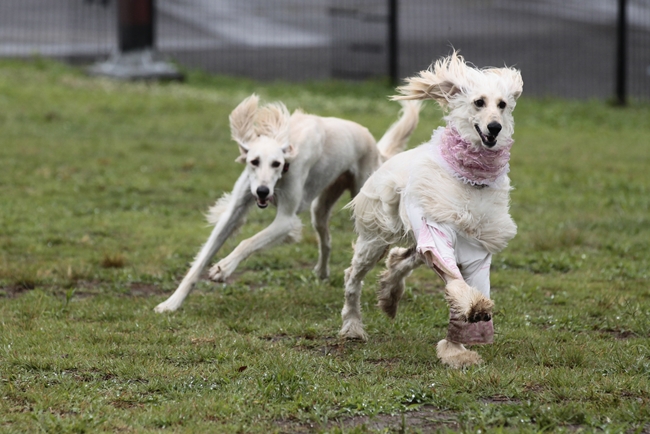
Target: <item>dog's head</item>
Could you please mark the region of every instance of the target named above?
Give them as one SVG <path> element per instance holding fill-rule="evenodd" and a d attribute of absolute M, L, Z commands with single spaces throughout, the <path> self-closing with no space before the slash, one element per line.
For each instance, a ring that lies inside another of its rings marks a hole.
<path fill-rule="evenodd" d="M 520 72 L 513 68 L 489 68 L 481 69 L 468 65 L 460 55 L 455 52 L 449 56 L 438 60 L 425 71 L 421 71 L 418 75 L 407 79 L 406 84 L 396 89 L 402 94 L 392 98 L 398 100 L 421 100 L 432 99 L 438 102 L 442 109 L 448 113 L 445 119 L 453 124 L 463 138 L 478 146 L 483 146 L 490 149 L 499 149 L 501 143 L 507 143 L 514 131 L 514 122 L 512 112 L 523 89 L 523 82 Z"/>
<path fill-rule="evenodd" d="M 245 169 L 249 177 L 251 192 L 256 199 L 258 207 L 266 208 L 274 196 L 276 183 L 288 169 L 290 163 L 298 151 L 290 144 L 289 137 L 290 113 L 282 103 L 276 103 L 258 107 L 259 97 L 254 94 L 240 103 L 229 116 L 232 138 L 239 144 L 240 156 L 235 160 L 246 165 Z"/>

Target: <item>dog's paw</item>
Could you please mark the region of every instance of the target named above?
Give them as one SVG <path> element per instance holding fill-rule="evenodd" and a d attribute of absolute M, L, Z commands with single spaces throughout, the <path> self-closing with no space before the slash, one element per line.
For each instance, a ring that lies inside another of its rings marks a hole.
<path fill-rule="evenodd" d="M 437 344 L 437 356 L 442 363 L 452 368 L 457 369 L 480 364 L 482 360 L 479 354 L 474 351 L 469 350 L 464 347 L 464 345 L 448 341 L 444 339 Z"/>
<path fill-rule="evenodd" d="M 319 279 L 324 280 L 330 279 L 329 278 L 330 274 L 330 270 L 328 266 L 322 267 L 318 264 L 314 267 L 313 272 L 317 275 Z"/>
<path fill-rule="evenodd" d="M 398 308 L 398 302 L 391 298 L 386 299 L 379 299 L 377 305 L 390 319 L 395 319 Z"/>
<path fill-rule="evenodd" d="M 171 302 L 168 300 L 166 301 L 161 303 L 154 308 L 154 311 L 157 313 L 172 312 L 178 309 L 179 305 L 177 303 Z"/>
<path fill-rule="evenodd" d="M 389 318 L 394 319 L 396 315 L 401 298 L 404 292 L 405 286 L 404 280 L 402 279 L 395 283 L 391 277 L 391 269 L 384 271 L 381 275 L 377 292 L 378 304 L 376 305 L 383 310 Z"/>
<path fill-rule="evenodd" d="M 210 268 L 209 272 L 209 276 L 210 280 L 218 283 L 222 283 L 226 281 L 226 280 L 231 274 L 225 270 L 221 263 L 219 263 Z"/>
<path fill-rule="evenodd" d="M 490 321 L 492 317 L 492 311 L 494 304 L 492 300 L 488 299 L 481 295 L 480 297 L 477 297 L 466 316 L 468 322 L 473 323 L 484 321 L 485 322 Z"/>
<path fill-rule="evenodd" d="M 474 288 L 471 287 L 461 280 L 453 280 L 446 285 L 445 292 L 445 297 L 449 304 L 450 308 L 457 317 L 464 321 L 471 322 L 489 321 L 492 317 L 493 301 L 486 297 Z"/>
<path fill-rule="evenodd" d="M 344 339 L 351 340 L 356 340 L 367 341 L 368 337 L 366 333 L 363 328 L 363 324 L 358 320 L 351 320 L 353 319 L 344 321 L 343 325 L 339 333 L 339 336 Z"/>

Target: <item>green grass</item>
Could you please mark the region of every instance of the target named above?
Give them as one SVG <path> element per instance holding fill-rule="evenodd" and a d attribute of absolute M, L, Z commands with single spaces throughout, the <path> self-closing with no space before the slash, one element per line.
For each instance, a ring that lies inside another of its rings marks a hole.
<path fill-rule="evenodd" d="M 371 340 L 366 344 L 338 341 L 343 273 L 349 262 L 354 238 L 348 212 L 340 210 L 333 215 L 332 279 L 321 283 L 310 272 L 317 258 L 316 238 L 305 215 L 304 241 L 263 252 L 243 263 L 227 286 L 201 282 L 177 313 L 158 315 L 151 309 L 173 291 L 210 230 L 202 218 L 209 205 L 232 185 L 242 167 L 233 162 L 239 151 L 229 137 L 228 113 L 252 91 L 316 114 L 341 116 L 365 124 L 377 138 L 396 117 L 398 106 L 385 99 L 392 91 L 382 83 L 265 84 L 193 73 L 186 84 L 119 83 L 91 78 L 60 64 L 39 60 L 30 63 L 0 62 L 0 432 L 262 432 L 429 432 L 437 430 L 476 432 L 650 432 L 650 294 L 648 290 L 650 231 L 650 106 L 641 103 L 622 110 L 599 102 L 521 99 L 515 113 L 517 124 L 510 174 L 514 184 L 512 212 L 520 232 L 507 249 L 493 259 L 492 281 L 497 335 L 494 345 L 478 348 L 486 363 L 460 372 L 443 367 L 435 358 L 435 343 L 445 335 L 447 310 L 436 275 L 423 267 L 414 273 L 394 323 L 373 307 L 377 268 L 367 279 L 363 297 L 365 321 Z M 221 255 L 272 221 L 273 211 L 254 210 L 237 240 L 229 240 Z M 442 115 L 431 103 L 424 111 L 412 145 L 427 140 Z"/>

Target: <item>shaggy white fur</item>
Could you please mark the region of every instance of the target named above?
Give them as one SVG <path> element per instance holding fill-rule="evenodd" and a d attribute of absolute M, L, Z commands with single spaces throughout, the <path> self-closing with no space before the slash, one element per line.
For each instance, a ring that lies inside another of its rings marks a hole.
<path fill-rule="evenodd" d="M 362 280 L 391 244 L 402 242 L 412 247 L 392 249 L 387 261 L 387 269 L 382 275 L 378 292 L 379 304 L 389 316 L 394 317 L 404 288 L 404 279 L 415 268 L 424 262 L 432 266 L 432 259 L 415 249 L 417 238 L 409 216 L 416 208 L 424 220 L 450 226 L 461 236 L 485 250 L 486 257 L 503 249 L 516 233 L 516 226 L 509 214 L 510 181 L 504 169 L 492 183 L 483 185 L 472 183 L 441 165 L 436 150 L 440 144 L 440 134 L 434 134 L 430 142 L 396 156 L 384 163 L 366 182 L 360 192 L 349 205 L 353 210 L 358 237 L 351 266 L 346 272 L 345 303 L 342 312 L 343 326 L 339 334 L 344 338 L 367 339 L 361 320 L 360 303 Z M 448 129 L 453 126 L 466 145 L 477 152 L 504 152 L 511 146 L 514 127 L 512 112 L 522 91 L 523 83 L 519 71 L 509 68 L 478 69 L 467 65 L 455 51 L 451 56 L 439 60 L 428 70 L 406 80 L 406 84 L 397 89 L 402 95 L 393 98 L 400 100 L 435 99 L 447 114 Z M 479 292 L 456 275 L 446 274 L 442 271 L 442 276 L 446 283 L 445 295 L 454 317 L 469 322 L 490 321 L 493 303 L 489 298 L 489 281 L 486 291 Z M 442 340 L 436 352 L 443 363 L 453 367 L 467 366 L 481 361 L 477 353 L 468 350 L 459 342 Z M 458 264 L 462 274 L 462 264 Z"/>
<path fill-rule="evenodd" d="M 254 202 L 262 209 L 270 204 L 277 205 L 277 214 L 272 224 L 252 237 L 241 242 L 231 254 L 222 259 L 209 270 L 211 280 L 223 282 L 233 273 L 240 262 L 259 250 L 287 240 L 300 239 L 302 224 L 297 214 L 311 207 L 312 223 L 319 238 L 319 258 L 315 270 L 320 278 L 328 278 L 331 241 L 328 224 L 332 207 L 345 190 L 349 190 L 352 196 L 356 195 L 365 181 L 384 161 L 403 150 L 418 122 L 420 102 L 404 102 L 401 116 L 377 143 L 367 129 L 356 123 L 342 119 L 320 117 L 297 111 L 291 115 L 281 102 L 259 107 L 259 97 L 252 95 L 237 106 L 229 116 L 232 138 L 239 146 L 240 156 L 235 160 L 246 165 L 231 193 L 226 193 L 208 212 L 208 221 L 215 225 L 209 238 L 196 257 L 189 271 L 176 290 L 167 300 L 156 307 L 155 312 L 175 311 L 180 306 L 198 280 L 201 273 L 226 240 L 244 221 L 247 210 Z"/>

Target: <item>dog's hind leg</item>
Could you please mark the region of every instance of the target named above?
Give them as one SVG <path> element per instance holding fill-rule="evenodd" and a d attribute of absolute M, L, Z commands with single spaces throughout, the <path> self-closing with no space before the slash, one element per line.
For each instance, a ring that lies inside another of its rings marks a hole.
<path fill-rule="evenodd" d="M 399 302 L 405 289 L 405 279 L 412 271 L 423 263 L 422 259 L 416 251 L 416 246 L 409 248 L 396 247 L 391 249 L 386 260 L 387 268 L 381 275 L 377 292 L 378 301 L 378 305 L 390 318 L 394 318 L 396 314 Z"/>
<path fill-rule="evenodd" d="M 253 202 L 253 198 L 250 192 L 248 176 L 244 173 L 240 177 L 236 183 L 230 196 L 230 201 L 215 226 L 209 238 L 195 258 L 189 271 L 173 294 L 167 300 L 155 307 L 156 312 L 174 311 L 178 309 L 199 279 L 201 273 L 215 254 L 227 239 L 239 226 L 250 206 Z"/>
<path fill-rule="evenodd" d="M 352 181 L 352 176 L 348 171 L 339 176 L 340 177 L 329 186 L 312 202 L 311 211 L 311 216 L 312 224 L 318 235 L 319 247 L 319 258 L 314 270 L 320 279 L 327 279 L 330 273 L 329 266 L 329 261 L 331 249 L 331 238 L 329 228 L 329 221 L 332 208 L 346 189 L 348 189 Z"/>
<path fill-rule="evenodd" d="M 365 239 L 363 235 L 360 235 L 355 246 L 351 267 L 345 271 L 345 302 L 342 312 L 343 325 L 339 333 L 340 336 L 347 339 L 356 339 L 367 340 L 367 336 L 363 328 L 361 317 L 360 297 L 363 283 L 362 281 L 365 276 L 374 266 L 385 252 L 388 246 L 385 242 L 376 239 L 372 240 Z"/>

